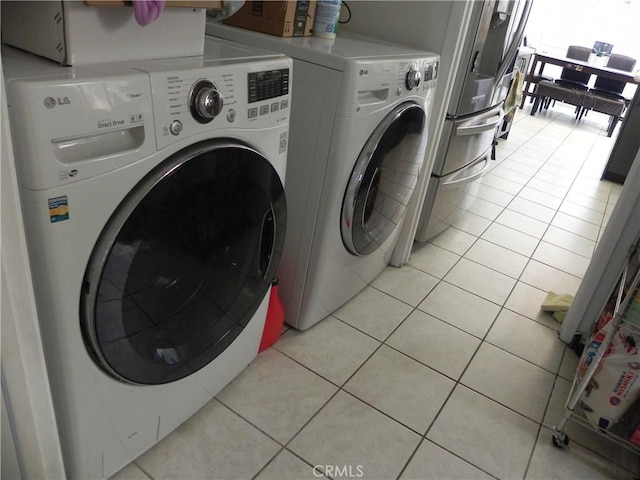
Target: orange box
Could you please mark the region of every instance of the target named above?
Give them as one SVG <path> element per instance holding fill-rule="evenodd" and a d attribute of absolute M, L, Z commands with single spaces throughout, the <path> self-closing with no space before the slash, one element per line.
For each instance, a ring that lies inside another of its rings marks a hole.
<path fill-rule="evenodd" d="M 316 0 L 309 1 L 248 1 L 236 12 L 231 16 L 223 20 L 223 23 L 277 36 L 284 37 L 290 37 L 311 36 L 316 7 Z"/>

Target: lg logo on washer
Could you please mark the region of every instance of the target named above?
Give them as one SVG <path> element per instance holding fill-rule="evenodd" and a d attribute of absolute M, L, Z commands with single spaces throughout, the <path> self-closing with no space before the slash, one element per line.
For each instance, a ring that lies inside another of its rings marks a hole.
<path fill-rule="evenodd" d="M 59 105 L 70 105 L 71 101 L 69 97 L 57 97 L 57 98 L 49 96 L 44 99 L 44 104 L 46 108 L 51 109 Z"/>

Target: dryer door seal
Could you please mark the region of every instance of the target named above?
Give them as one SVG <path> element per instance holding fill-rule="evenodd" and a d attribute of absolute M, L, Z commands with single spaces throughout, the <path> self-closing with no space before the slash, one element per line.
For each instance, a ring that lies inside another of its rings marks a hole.
<path fill-rule="evenodd" d="M 187 376 L 207 365 L 225 350 L 250 322 L 268 290 L 281 254 L 285 233 L 286 209 L 283 185 L 269 161 L 255 150 L 239 144 L 210 141 L 194 145 L 171 156 L 145 177 L 120 204 L 106 225 L 94 249 L 86 271 L 81 306 L 81 326 L 87 348 L 99 366 L 118 379 L 130 383 L 147 385 L 168 383 Z"/>
<path fill-rule="evenodd" d="M 358 255 L 367 255 L 377 250 L 396 229 L 403 218 L 408 204 L 416 184 L 423 162 L 427 136 L 426 129 L 426 114 L 421 106 L 411 101 L 396 106 L 381 122 L 367 141 L 358 158 L 349 180 L 342 205 L 341 230 L 344 245 L 351 254 Z"/>

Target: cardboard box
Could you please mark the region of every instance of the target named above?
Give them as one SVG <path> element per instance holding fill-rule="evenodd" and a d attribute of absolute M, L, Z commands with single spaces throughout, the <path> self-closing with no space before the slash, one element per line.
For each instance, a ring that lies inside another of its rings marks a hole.
<path fill-rule="evenodd" d="M 144 27 L 137 24 L 132 7 L 100 6 L 90 6 L 78 1 L 11 1 L 2 3 L 2 42 L 56 61 L 63 65 L 85 65 L 116 62 L 202 55 L 204 50 L 204 34 L 206 15 L 206 8 L 166 8 L 157 20 Z"/>
<path fill-rule="evenodd" d="M 316 0 L 309 1 L 247 1 L 239 10 L 229 17 L 223 20 L 223 23 L 277 36 L 284 37 L 290 37 L 311 36 L 316 6 Z"/>

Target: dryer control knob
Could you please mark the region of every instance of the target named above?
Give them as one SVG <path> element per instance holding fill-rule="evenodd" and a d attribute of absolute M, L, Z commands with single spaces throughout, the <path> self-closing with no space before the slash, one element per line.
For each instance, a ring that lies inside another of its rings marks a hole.
<path fill-rule="evenodd" d="M 196 83 L 192 88 L 190 107 L 192 116 L 200 123 L 207 123 L 214 119 L 222 110 L 224 99 L 216 87 L 211 81 L 203 80 Z"/>
<path fill-rule="evenodd" d="M 412 68 L 409 71 L 406 76 L 406 86 L 408 90 L 411 90 L 419 85 L 422 79 L 421 72 Z"/>

